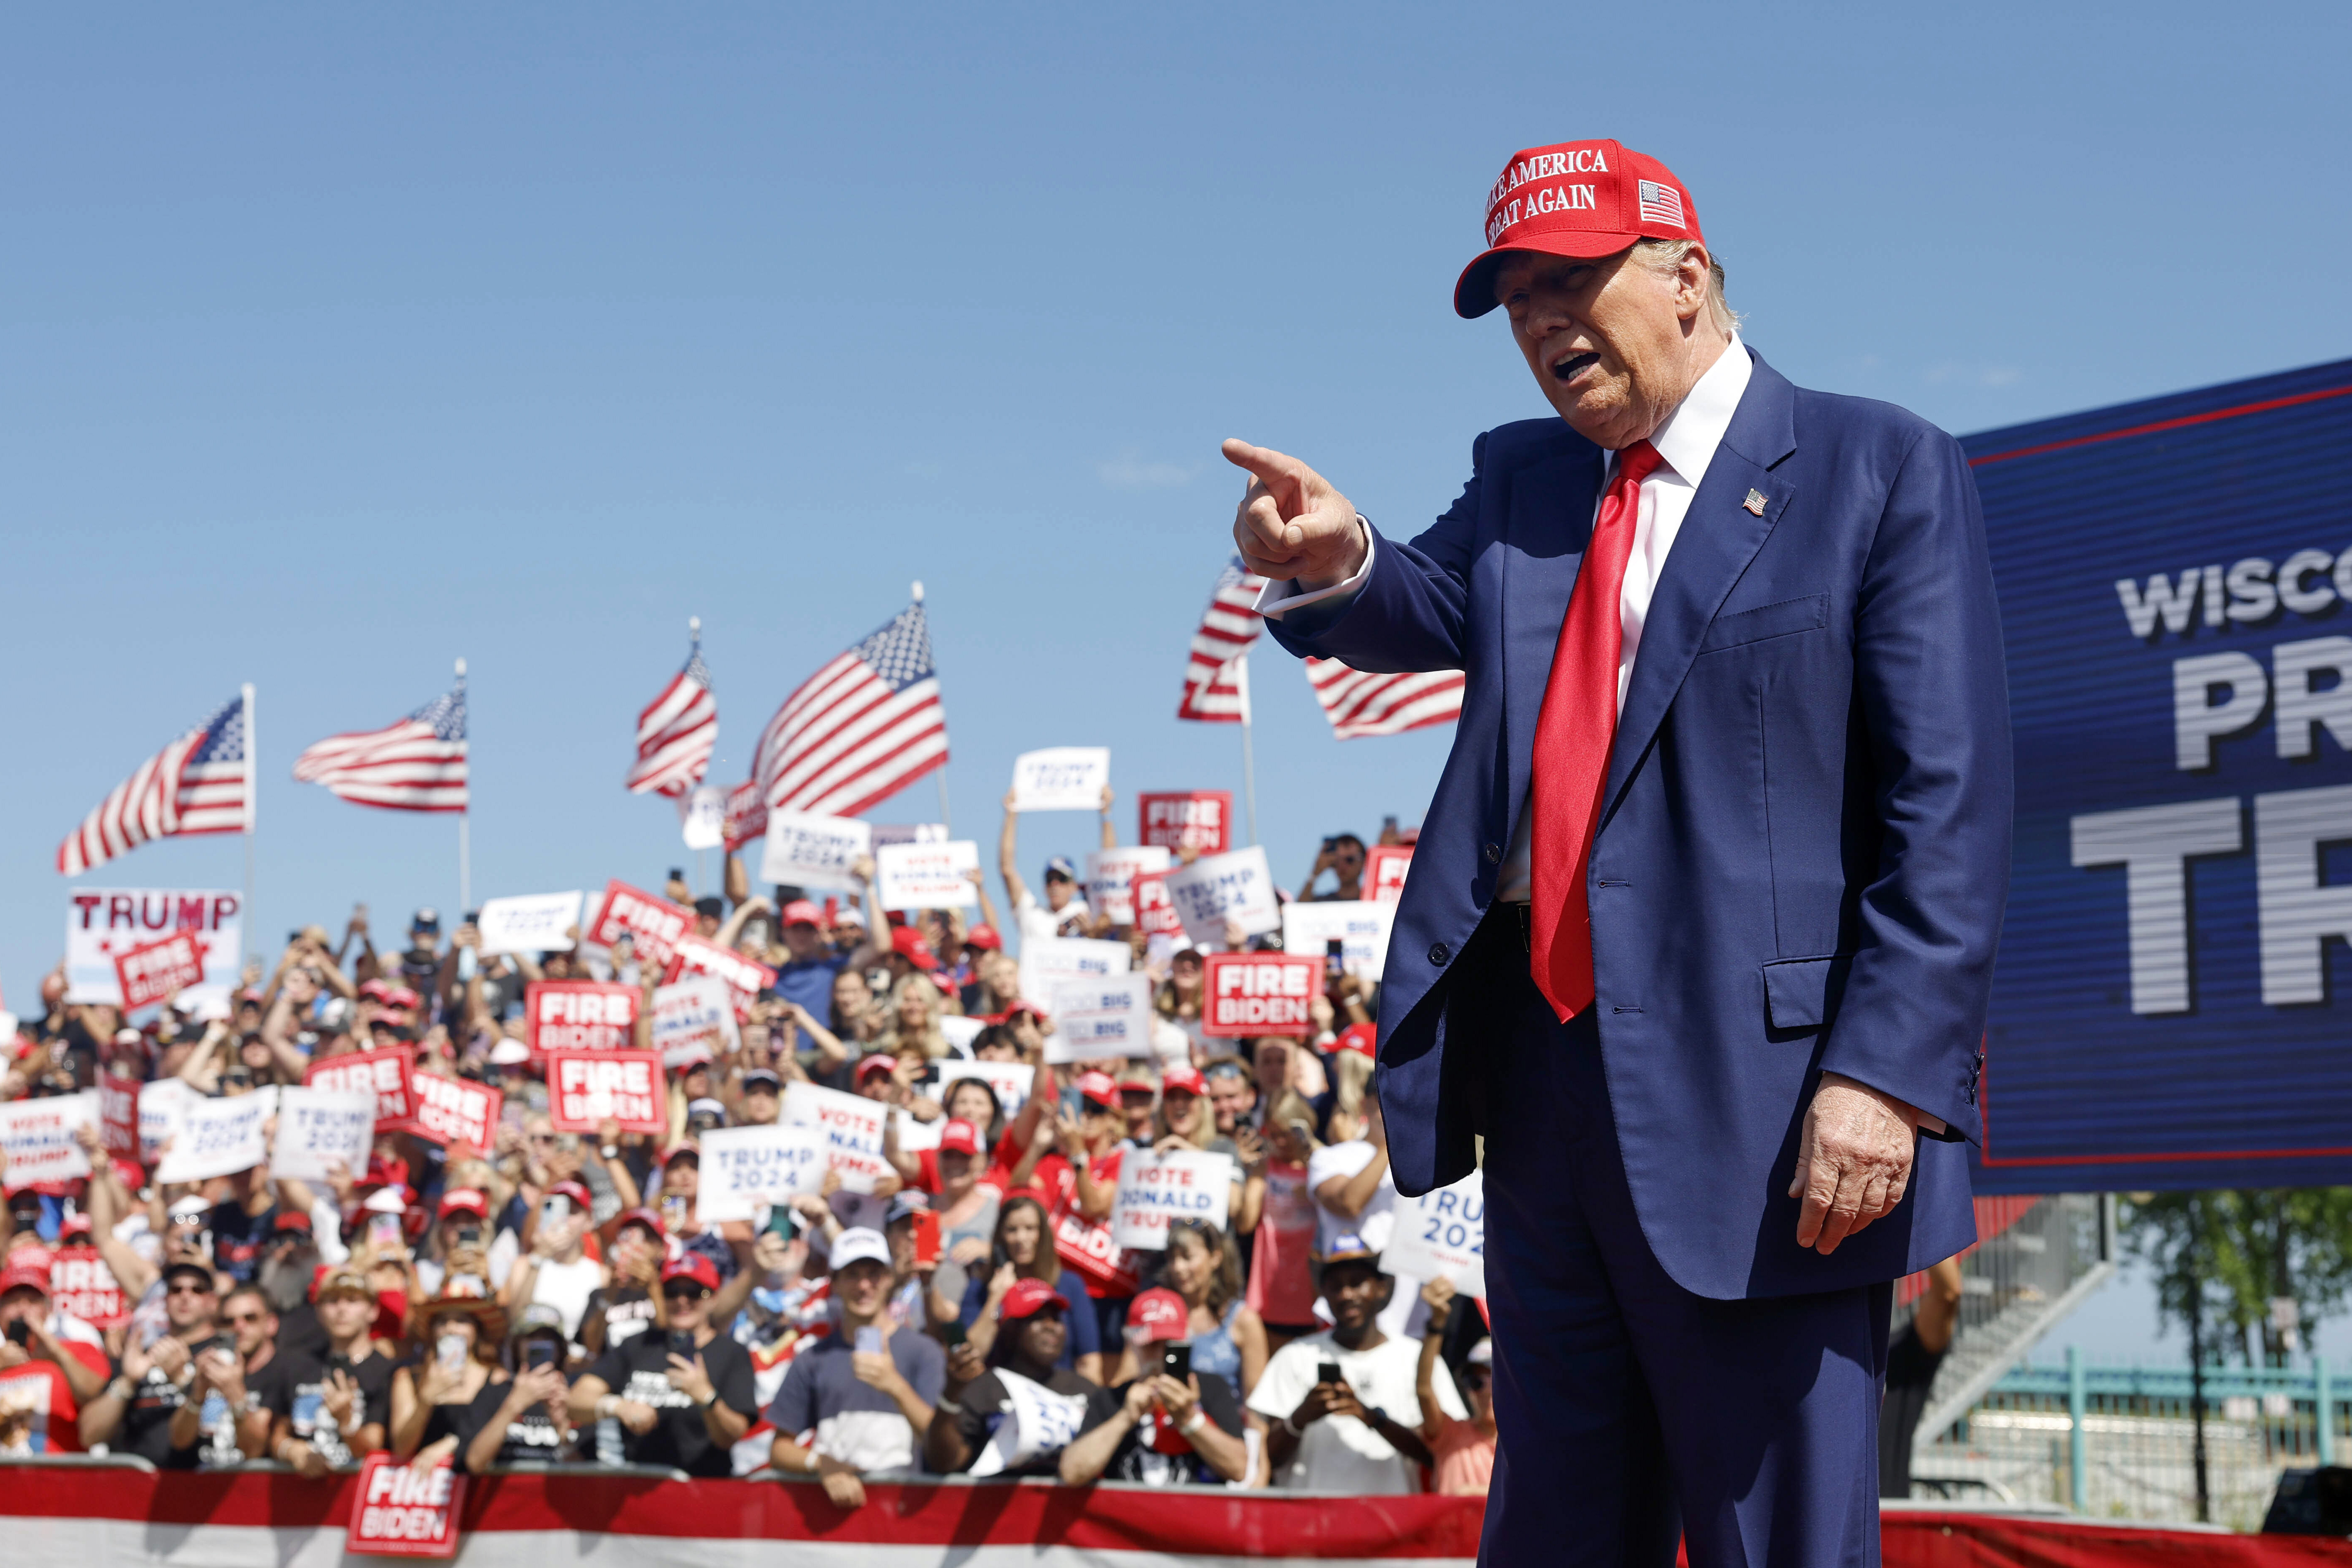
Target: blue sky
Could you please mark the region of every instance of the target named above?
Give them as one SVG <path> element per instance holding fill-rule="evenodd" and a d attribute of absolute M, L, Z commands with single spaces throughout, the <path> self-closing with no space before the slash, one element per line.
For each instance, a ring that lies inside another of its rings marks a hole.
<path fill-rule="evenodd" d="M 1690 186 L 1755 348 L 1801 384 L 1891 399 L 1961 432 L 2352 353 L 2352 306 L 2326 262 L 2345 243 L 2342 8 L 2142 6 L 1488 8 L 781 7 L 17 8 L 0 26 L 0 521 L 9 592 L 0 687 L 16 753 L 0 848 L 0 990 L 19 1006 L 59 950 L 58 840 L 124 772 L 251 679 L 260 688 L 259 930 L 457 902 L 453 825 L 352 807 L 288 777 L 300 744 L 393 720 L 444 689 L 456 655 L 473 668 L 475 896 L 657 878 L 682 858 L 667 805 L 622 792 L 635 713 L 683 659 L 687 616 L 700 614 L 721 707 L 720 777 L 740 777 L 757 729 L 793 685 L 927 584 L 952 738 L 955 826 L 989 839 L 1014 752 L 1045 744 L 1109 744 L 1121 793 L 1240 785 L 1234 731 L 1172 719 L 1185 641 L 1221 562 L 1237 479 L 1214 447 L 1232 433 L 1306 456 L 1385 527 L 1408 532 L 1454 495 L 1477 430 L 1543 409 L 1498 321 L 1458 322 L 1447 304 L 1496 169 L 1520 145 L 1605 133 L 1668 161 Z M 1297 669 L 1271 654 L 1258 670 L 1260 824 L 1279 876 L 1295 881 L 1322 833 L 1420 816 L 1447 737 L 1332 742 Z M 226 839 L 152 845 L 87 879 L 98 885 L 236 886 L 240 851 Z M 1090 817 L 1032 818 L 1023 859 L 1083 847 Z M 877 818 L 933 816 L 928 780 Z"/>

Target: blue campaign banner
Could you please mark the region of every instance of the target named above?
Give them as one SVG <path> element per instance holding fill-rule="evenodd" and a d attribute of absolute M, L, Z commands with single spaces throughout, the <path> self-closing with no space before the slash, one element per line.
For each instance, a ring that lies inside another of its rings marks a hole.
<path fill-rule="evenodd" d="M 1975 436 L 1965 440 L 1981 494 L 2002 608 L 2015 733 L 2018 812 L 2012 880 L 1987 1040 L 1986 1138 L 1975 1177 L 1979 1193 L 2352 1184 L 2352 360 Z"/>

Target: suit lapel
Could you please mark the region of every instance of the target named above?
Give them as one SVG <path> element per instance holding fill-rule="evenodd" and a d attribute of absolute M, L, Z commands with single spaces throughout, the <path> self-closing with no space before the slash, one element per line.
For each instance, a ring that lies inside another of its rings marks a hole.
<path fill-rule="evenodd" d="M 1793 492 L 1793 486 L 1769 470 L 1793 448 L 1793 389 L 1757 356 L 1748 385 L 1686 514 L 1653 595 L 1617 729 L 1603 800 L 1604 826 L 1685 677 L 1706 630 L 1777 522 Z M 1765 498 L 1760 516 L 1744 505 L 1751 489 Z"/>
<path fill-rule="evenodd" d="M 1565 614 L 1590 536 L 1602 469 L 1601 450 L 1578 438 L 1572 451 L 1527 466 L 1513 476 L 1505 528 L 1503 670 L 1506 702 L 1505 743 L 1512 823 L 1528 789 L 1536 727 Z"/>

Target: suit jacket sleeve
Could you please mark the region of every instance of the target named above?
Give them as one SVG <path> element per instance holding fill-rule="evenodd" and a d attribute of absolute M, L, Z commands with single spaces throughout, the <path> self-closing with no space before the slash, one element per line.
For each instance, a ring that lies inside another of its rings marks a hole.
<path fill-rule="evenodd" d="M 1373 673 L 1412 672 L 1463 668 L 1465 658 L 1464 632 L 1486 436 L 1474 441 L 1472 476 L 1458 499 L 1431 528 L 1407 544 L 1392 542 L 1374 530 L 1373 571 L 1360 591 L 1340 604 L 1318 603 L 1265 622 L 1276 643 L 1296 656 L 1339 658 L 1352 668 Z"/>
<path fill-rule="evenodd" d="M 1978 495 L 1958 443 L 1938 431 L 1916 441 L 1897 470 L 1859 584 L 1855 615 L 1855 679 L 1874 776 L 1880 837 L 1877 864 L 1860 898 L 1858 944 L 1822 1066 L 1941 1117 L 1955 1136 L 1979 1142 L 1978 1061 L 2011 862 L 2011 754 L 2000 629 Z"/>

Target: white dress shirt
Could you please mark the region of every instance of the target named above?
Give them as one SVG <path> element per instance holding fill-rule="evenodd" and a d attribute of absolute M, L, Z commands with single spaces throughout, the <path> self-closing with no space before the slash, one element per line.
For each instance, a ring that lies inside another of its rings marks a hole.
<path fill-rule="evenodd" d="M 1622 637 L 1616 700 L 1622 709 L 1654 591 L 1694 497 L 1752 377 L 1752 361 L 1737 335 L 1650 439 L 1663 460 L 1642 483 L 1632 545 L 1620 592 Z M 1360 569 L 1346 581 L 1323 590 L 1299 593 L 1295 581 L 1269 582 L 1261 593 L 1255 608 L 1273 618 L 1310 604 L 1352 596 L 1369 578 L 1373 563 L 1369 551 Z M 1502 868 L 1496 900 L 1523 902 L 1531 897 L 1529 794 L 1517 825 Z M 1612 453 L 1592 503 L 1595 520 L 1618 461 Z"/>

